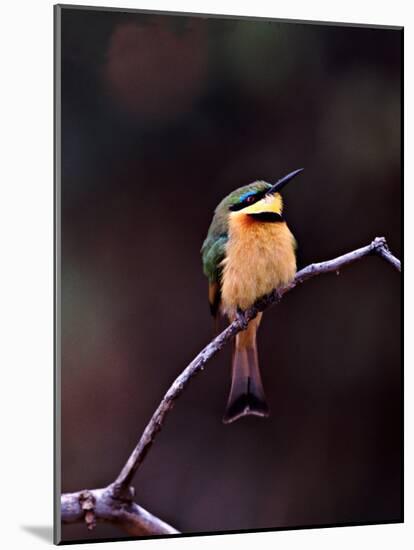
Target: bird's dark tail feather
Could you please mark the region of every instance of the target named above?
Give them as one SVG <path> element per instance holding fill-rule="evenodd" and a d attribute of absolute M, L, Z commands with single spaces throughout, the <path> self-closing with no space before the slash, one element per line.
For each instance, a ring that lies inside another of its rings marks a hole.
<path fill-rule="evenodd" d="M 232 380 L 229 398 L 223 419 L 223 423 L 230 423 L 244 416 L 251 415 L 263 417 L 269 416 L 269 409 L 266 402 L 258 362 L 258 357 L 256 343 L 256 335 L 257 325 L 253 324 L 252 328 L 249 326 L 246 331 L 237 335 L 233 352 L 232 371 Z"/>

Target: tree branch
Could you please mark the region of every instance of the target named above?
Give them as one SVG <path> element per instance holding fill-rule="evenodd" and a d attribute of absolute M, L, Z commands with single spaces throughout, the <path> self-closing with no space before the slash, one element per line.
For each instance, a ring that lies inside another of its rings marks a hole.
<path fill-rule="evenodd" d="M 114 522 L 131 534 L 140 535 L 168 534 L 177 533 L 175 529 L 154 516 L 133 502 L 131 483 L 134 476 L 153 443 L 157 434 L 162 428 L 168 413 L 172 410 L 174 403 L 192 378 L 203 369 L 207 362 L 217 353 L 239 332 L 245 329 L 250 321 L 260 312 L 280 301 L 283 295 L 299 284 L 317 275 L 332 272 L 337 272 L 344 267 L 366 256 L 374 254 L 382 258 L 393 266 L 396 270 L 401 271 L 401 263 L 389 250 L 385 238 L 377 238 L 368 245 L 328 261 L 312 264 L 299 271 L 291 284 L 281 289 L 275 289 L 269 294 L 260 299 L 250 308 L 243 312 L 202 350 L 174 381 L 164 396 L 150 420 L 137 444 L 114 483 L 105 488 L 62 495 L 62 523 L 72 523 L 82 520 L 86 521 L 89 528 L 93 528 L 97 520 Z"/>
<path fill-rule="evenodd" d="M 101 489 L 86 490 L 75 493 L 64 494 L 61 498 L 61 513 L 62 523 L 67 524 L 84 521 L 89 529 L 93 529 L 98 521 L 111 523 L 119 527 L 132 536 L 142 536 L 172 534 L 178 534 L 177 530 L 172 527 L 133 502 L 133 490 L 130 491 L 129 497 L 125 494 L 122 499 L 116 498 L 112 484 L 111 486 Z"/>

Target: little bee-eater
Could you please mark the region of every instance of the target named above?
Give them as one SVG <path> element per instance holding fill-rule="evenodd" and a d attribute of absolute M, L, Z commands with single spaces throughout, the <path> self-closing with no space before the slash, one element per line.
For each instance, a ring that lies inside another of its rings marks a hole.
<path fill-rule="evenodd" d="M 249 308 L 258 299 L 274 289 L 280 288 L 290 283 L 296 274 L 296 242 L 283 217 L 283 202 L 279 191 L 303 169 L 299 169 L 288 174 L 273 185 L 263 181 L 258 181 L 237 189 L 224 198 L 217 207 L 206 238 L 201 249 L 204 272 L 209 281 L 209 300 L 212 315 L 216 318 L 220 313 L 226 315 L 231 323 L 241 311 Z M 232 364 L 232 382 L 223 421 L 228 424 L 245 415 L 268 416 L 269 412 L 264 393 L 258 362 L 256 334 L 263 314 L 259 315 L 249 323 L 246 329 L 237 334 L 234 345 Z"/>

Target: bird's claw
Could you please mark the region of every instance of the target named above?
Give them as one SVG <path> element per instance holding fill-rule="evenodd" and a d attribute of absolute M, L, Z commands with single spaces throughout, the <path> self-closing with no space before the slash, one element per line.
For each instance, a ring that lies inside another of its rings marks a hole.
<path fill-rule="evenodd" d="M 246 319 L 243 311 L 239 308 L 237 308 L 236 317 L 237 320 L 240 325 L 242 330 L 246 330 L 248 325 L 248 321 Z"/>

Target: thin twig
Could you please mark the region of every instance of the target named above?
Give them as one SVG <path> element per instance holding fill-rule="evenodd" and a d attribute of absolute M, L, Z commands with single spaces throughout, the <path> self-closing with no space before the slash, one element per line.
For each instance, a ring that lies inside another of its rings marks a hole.
<path fill-rule="evenodd" d="M 368 245 L 331 260 L 309 265 L 298 272 L 293 282 L 285 288 L 277 289 L 260 299 L 250 308 L 243 312 L 222 332 L 208 344 L 178 376 L 167 391 L 150 420 L 137 444 L 114 483 L 104 489 L 88 491 L 96 499 L 93 514 L 89 514 L 89 524 L 93 526 L 96 520 L 115 521 L 128 530 L 120 519 L 127 516 L 132 523 L 134 532 L 144 531 L 148 534 L 159 534 L 161 529 L 163 533 L 176 533 L 175 529 L 156 518 L 132 502 L 130 485 L 135 474 L 153 443 L 157 434 L 163 426 L 167 415 L 172 409 L 175 401 L 181 394 L 191 379 L 202 370 L 208 361 L 217 353 L 260 312 L 281 300 L 282 296 L 299 284 L 313 277 L 324 273 L 337 272 L 342 268 L 368 255 L 375 254 L 387 261 L 397 270 L 401 272 L 401 262 L 389 251 L 385 238 L 381 237 L 375 239 Z M 82 496 L 85 492 L 62 495 L 62 521 L 69 523 L 83 519 L 88 523 L 82 503 Z M 110 504 L 116 502 L 116 515 Z M 151 517 L 151 521 L 143 520 L 143 511 L 145 517 Z M 74 509 L 76 513 L 69 512 Z"/>

